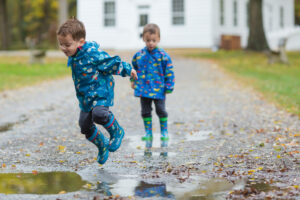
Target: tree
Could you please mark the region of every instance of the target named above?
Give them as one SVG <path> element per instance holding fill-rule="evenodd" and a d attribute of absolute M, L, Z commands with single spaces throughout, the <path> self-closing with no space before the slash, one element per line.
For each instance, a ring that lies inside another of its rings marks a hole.
<path fill-rule="evenodd" d="M 262 0 L 250 0 L 249 5 L 249 31 L 248 44 L 247 48 L 248 50 L 259 51 L 269 50 L 268 42 L 267 42 L 264 30 L 263 24 L 262 5 Z"/>
<path fill-rule="evenodd" d="M 0 21 L 1 39 L 1 43 L 2 49 L 8 49 L 9 47 L 10 40 L 9 33 L 9 27 L 7 11 L 6 2 L 7 4 L 6 0 L 0 0 Z"/>
<path fill-rule="evenodd" d="M 59 25 L 63 24 L 67 19 L 68 17 L 68 1 L 66 0 L 59 0 L 59 6 L 58 11 L 59 15 L 58 20 L 59 18 Z"/>

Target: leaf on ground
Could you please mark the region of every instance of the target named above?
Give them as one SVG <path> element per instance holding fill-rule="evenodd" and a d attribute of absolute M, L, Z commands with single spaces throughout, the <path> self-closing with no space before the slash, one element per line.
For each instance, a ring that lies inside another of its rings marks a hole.
<path fill-rule="evenodd" d="M 60 153 L 64 153 L 66 151 L 66 147 L 61 145 L 58 146 L 58 150 Z"/>

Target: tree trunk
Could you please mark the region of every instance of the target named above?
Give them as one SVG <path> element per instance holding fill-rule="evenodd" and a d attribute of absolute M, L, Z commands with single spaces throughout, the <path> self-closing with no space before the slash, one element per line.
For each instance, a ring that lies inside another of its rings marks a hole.
<path fill-rule="evenodd" d="M 9 47 L 9 26 L 7 12 L 6 4 L 6 0 L 0 0 L 0 21 L 1 39 L 1 49 L 3 49 L 7 50 Z"/>
<path fill-rule="evenodd" d="M 68 18 L 68 4 L 67 0 L 59 0 L 59 18 L 58 16 L 59 22 L 58 21 L 59 25 L 63 24 Z"/>
<path fill-rule="evenodd" d="M 248 44 L 247 48 L 248 50 L 259 51 L 269 50 L 268 42 L 267 42 L 264 30 L 263 24 L 262 5 L 262 0 L 250 0 L 249 11 L 249 20 L 250 18 L 249 26 L 250 24 L 249 31 Z"/>

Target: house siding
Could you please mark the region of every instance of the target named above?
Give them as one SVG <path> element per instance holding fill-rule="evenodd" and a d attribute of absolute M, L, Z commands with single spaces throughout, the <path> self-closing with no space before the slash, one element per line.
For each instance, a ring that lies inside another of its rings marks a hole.
<path fill-rule="evenodd" d="M 241 44 L 243 48 L 247 45 L 248 37 L 247 14 L 247 4 L 250 0 L 237 0 L 238 8 L 238 25 L 234 27 L 233 20 L 233 4 L 234 0 L 224 0 L 225 12 L 225 23 L 222 27 L 219 21 L 220 19 L 219 0 L 185 0 L 185 21 L 184 25 L 172 25 L 172 0 L 115 0 L 116 4 L 116 25 L 113 27 L 105 27 L 104 22 L 103 5 L 105 0 L 77 0 L 77 4 L 78 18 L 85 24 L 87 32 L 87 40 L 93 40 L 99 42 L 103 48 L 118 49 L 137 49 L 141 48 L 145 45 L 139 36 L 142 31 L 142 27 L 138 27 L 139 19 L 138 20 L 139 13 L 148 13 L 148 23 L 155 23 L 159 25 L 161 29 L 161 41 L 159 45 L 164 48 L 212 48 L 220 46 L 220 39 L 222 34 L 231 35 L 239 35 L 241 38 Z M 294 0 L 263 0 L 263 22 L 266 34 L 269 44 L 272 49 L 276 49 L 279 39 L 294 32 Z M 284 7 L 284 28 L 280 27 L 280 6 Z M 298 43 L 293 42 L 287 45 L 292 48 L 300 48 Z M 140 8 L 141 6 L 149 8 L 144 10 Z"/>

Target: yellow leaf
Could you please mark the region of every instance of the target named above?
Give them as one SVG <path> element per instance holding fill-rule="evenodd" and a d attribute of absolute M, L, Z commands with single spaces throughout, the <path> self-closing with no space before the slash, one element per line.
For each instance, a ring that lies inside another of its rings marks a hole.
<path fill-rule="evenodd" d="M 89 189 L 93 186 L 91 184 L 87 184 L 83 186 L 86 188 Z"/>
<path fill-rule="evenodd" d="M 281 158 L 281 156 L 279 155 L 277 155 L 277 158 Z"/>
<path fill-rule="evenodd" d="M 64 191 L 61 191 L 57 194 L 65 194 L 67 192 L 63 190 Z"/>
<path fill-rule="evenodd" d="M 59 161 L 60 163 L 64 163 L 66 161 L 60 160 Z"/>
<path fill-rule="evenodd" d="M 30 157 L 30 154 L 26 154 L 25 156 Z"/>
<path fill-rule="evenodd" d="M 65 146 L 60 145 L 59 144 L 58 149 L 61 153 L 65 152 Z"/>
<path fill-rule="evenodd" d="M 141 146 L 138 146 L 135 148 L 140 149 L 141 149 Z"/>
<path fill-rule="evenodd" d="M 297 189 L 300 187 L 297 185 L 292 186 Z"/>
<path fill-rule="evenodd" d="M 257 170 L 262 170 L 264 168 L 262 167 L 258 167 Z"/>
<path fill-rule="evenodd" d="M 76 154 L 81 154 L 81 152 L 76 152 Z"/>

